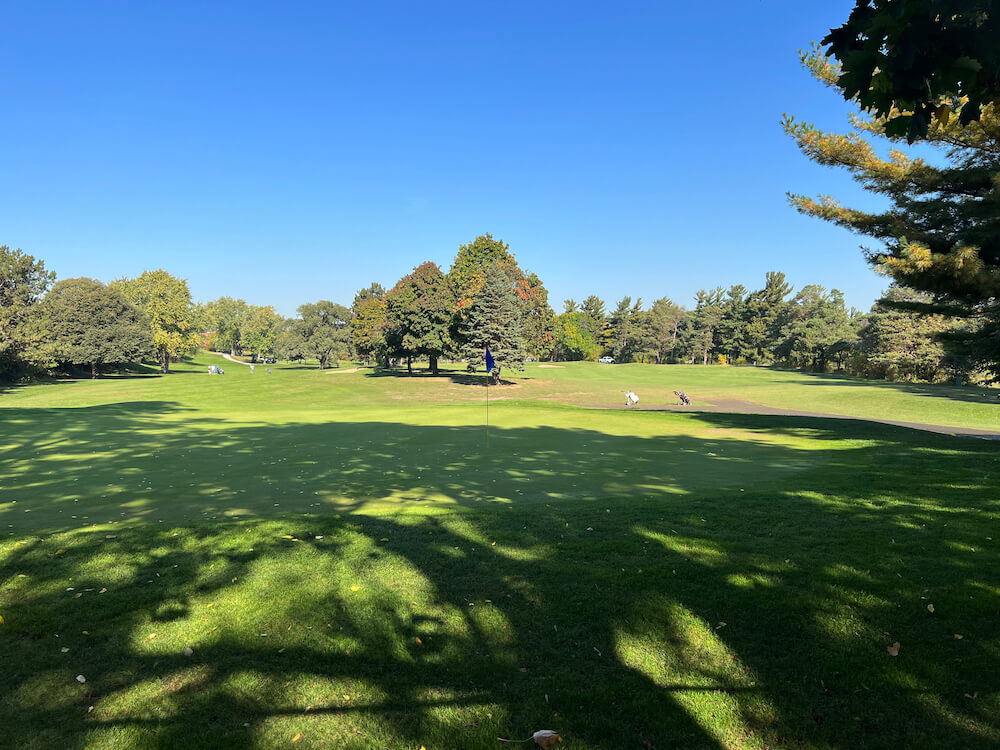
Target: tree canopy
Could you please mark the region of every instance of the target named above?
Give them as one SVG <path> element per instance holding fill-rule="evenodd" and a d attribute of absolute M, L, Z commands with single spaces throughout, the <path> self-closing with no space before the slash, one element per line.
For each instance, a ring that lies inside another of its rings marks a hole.
<path fill-rule="evenodd" d="M 992 103 L 982 106 L 980 121 L 963 124 L 959 118 L 933 119 L 922 142 L 942 153 L 939 164 L 892 149 L 886 159 L 879 156 L 870 139 L 898 142 L 903 138 L 888 131 L 886 118 L 858 117 L 853 120 L 854 132 L 846 135 L 823 132 L 810 124 L 786 116 L 785 129 L 808 158 L 820 164 L 845 168 L 867 190 L 886 197 L 892 205 L 883 212 L 867 212 L 845 207 L 832 198 L 790 194 L 790 202 L 800 212 L 835 223 L 885 244 L 866 251 L 869 261 L 902 285 L 930 294 L 929 302 L 908 302 L 912 309 L 964 317 L 976 322 L 954 341 L 976 355 L 984 365 L 1000 378 L 1000 110 Z M 815 52 L 804 56 L 803 62 L 823 83 L 837 81 L 837 66 Z"/>
<path fill-rule="evenodd" d="M 18 249 L 14 250 L 5 245 L 0 247 L 0 377 L 10 377 L 28 363 L 24 360 L 25 351 L 32 345 L 33 338 L 29 324 L 35 306 L 55 279 L 55 274 L 45 270 L 44 263 Z"/>
<path fill-rule="evenodd" d="M 453 345 L 450 331 L 455 307 L 455 298 L 450 281 L 433 262 L 424 262 L 399 281 L 386 295 L 386 341 L 391 351 L 408 359 L 408 369 L 414 356 L 428 356 L 431 371 L 436 374 L 439 357 L 449 351 Z"/>
<path fill-rule="evenodd" d="M 92 279 L 86 278 L 65 279 L 55 284 L 43 300 L 42 307 L 48 350 L 57 362 L 90 366 L 92 377 L 96 378 L 102 365 L 121 365 L 142 360 L 153 353 L 153 342 L 149 324 L 137 308 L 128 302 L 120 292 Z"/>
<path fill-rule="evenodd" d="M 121 292 L 128 301 L 144 313 L 150 325 L 154 347 L 162 372 L 168 372 L 171 361 L 196 350 L 201 344 L 196 327 L 196 316 L 186 281 L 175 277 L 163 269 L 152 271 L 145 271 L 136 279 L 122 279 L 112 282 L 111 287 Z"/>
<path fill-rule="evenodd" d="M 952 112 L 957 112 L 962 126 L 980 119 L 982 106 L 992 101 L 996 105 L 1000 99 L 1000 2 L 996 0 L 858 0 L 844 25 L 830 31 L 821 43 L 828 46 L 826 53 L 841 63 L 835 83 L 846 99 L 857 101 L 862 108 L 884 119 L 885 133 L 892 136 L 905 136 L 909 142 L 926 137 L 930 123 L 935 116 L 946 121 Z"/>
<path fill-rule="evenodd" d="M 298 308 L 299 319 L 292 321 L 292 333 L 299 339 L 301 352 L 304 356 L 317 359 L 320 369 L 326 369 L 331 359 L 336 359 L 341 353 L 348 354 L 351 344 L 351 328 L 352 312 L 343 306 L 326 300 L 321 300 L 316 303 L 303 305 Z"/>

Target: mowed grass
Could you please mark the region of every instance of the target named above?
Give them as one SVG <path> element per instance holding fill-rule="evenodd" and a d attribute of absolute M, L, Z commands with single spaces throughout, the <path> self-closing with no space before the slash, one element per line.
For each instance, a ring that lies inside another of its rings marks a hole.
<path fill-rule="evenodd" d="M 272 367 L 272 375 L 228 362 L 225 377 L 204 375 L 210 354 L 168 376 L 12 388 L 0 395 L 0 741 L 14 747 L 177 747 L 495 748 L 545 727 L 560 731 L 567 748 L 766 747 L 994 747 L 1000 740 L 1000 443 L 847 420 L 731 414 L 614 411 L 579 406 L 617 402 L 620 388 L 635 387 L 646 405 L 678 387 L 698 396 L 859 415 L 881 409 L 888 419 L 995 428 L 998 408 L 981 393 L 964 389 L 906 388 L 767 370 L 587 365 L 531 369 L 512 386 L 490 390 L 488 447 L 482 382 L 457 371 L 433 378 Z"/>

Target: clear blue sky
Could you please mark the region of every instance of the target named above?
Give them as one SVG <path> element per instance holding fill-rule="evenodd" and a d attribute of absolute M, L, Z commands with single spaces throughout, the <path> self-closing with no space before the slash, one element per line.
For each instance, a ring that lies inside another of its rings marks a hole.
<path fill-rule="evenodd" d="M 779 128 L 783 110 L 830 128 L 841 128 L 848 107 L 799 68 L 796 52 L 848 17 L 851 0 L 729 0 L 713 3 L 510 3 L 160 2 L 73 2 L 6 3 L 0 14 L 0 102 L 0 243 L 23 248 L 63 278 L 86 275 L 106 281 L 160 267 L 187 279 L 197 301 L 229 294 L 291 315 L 299 304 L 324 298 L 349 304 L 356 289 L 376 280 L 388 287 L 415 265 L 431 259 L 447 270 L 459 245 L 487 231 L 509 242 L 522 266 L 541 275 L 557 313 L 564 298 L 598 294 L 611 306 L 624 295 L 689 303 L 697 288 L 738 283 L 758 288 L 767 270 L 784 270 L 797 288 L 809 282 L 843 289 L 849 303 L 866 310 L 886 283 L 862 261 L 859 237 L 794 213 L 784 191 L 833 194 L 861 207 L 874 205 L 845 175 L 807 163 Z"/>

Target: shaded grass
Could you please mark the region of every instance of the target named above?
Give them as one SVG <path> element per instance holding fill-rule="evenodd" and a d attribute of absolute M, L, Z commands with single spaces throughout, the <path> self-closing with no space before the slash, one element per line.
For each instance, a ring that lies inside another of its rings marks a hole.
<path fill-rule="evenodd" d="M 367 408 L 329 397 L 319 383 L 357 378 L 361 395 L 372 381 L 359 374 L 310 381 L 307 372 L 276 374 L 271 382 L 173 375 L 139 398 L 73 409 L 28 393 L 2 412 L 0 474 L 0 550 L 0 722 L 15 747 L 275 747 L 302 733 L 298 747 L 496 748 L 496 736 L 523 738 L 543 726 L 561 731 L 569 748 L 674 747 L 993 747 L 1000 739 L 1000 553 L 999 446 L 850 421 L 725 414 L 606 413 L 544 403 L 502 402 L 490 407 L 494 426 L 488 454 L 471 404 Z M 250 411 L 247 390 L 276 388 L 274 399 Z M 896 659 L 884 649 L 897 640 L 903 645 Z"/>

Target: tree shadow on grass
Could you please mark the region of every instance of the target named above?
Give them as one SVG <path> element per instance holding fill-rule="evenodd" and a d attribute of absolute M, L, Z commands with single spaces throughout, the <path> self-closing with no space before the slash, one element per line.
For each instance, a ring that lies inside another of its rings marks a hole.
<path fill-rule="evenodd" d="M 872 387 L 902 392 L 915 395 L 976 403 L 991 403 L 997 405 L 1000 412 L 1000 391 L 978 386 L 958 386 L 935 383 L 910 383 L 879 380 L 832 373 L 815 373 L 795 371 L 809 378 L 801 382 L 802 385 Z"/>
<path fill-rule="evenodd" d="M 994 625 L 1000 612 L 997 539 L 997 446 L 872 425 L 749 415 L 701 415 L 680 424 L 709 419 L 717 432 L 641 438 L 554 427 L 498 430 L 490 455 L 466 450 L 480 435 L 472 428 L 381 423 L 251 426 L 199 421 L 172 432 L 153 428 L 171 404 L 149 412 L 128 404 L 82 410 L 33 410 L 56 442 L 34 447 L 38 477 L 25 476 L 17 451 L 0 454 L 0 478 L 33 505 L 70 493 L 87 464 L 87 484 L 99 492 L 113 475 L 135 476 L 163 492 L 149 492 L 152 524 L 81 530 L 45 540 L 24 536 L 0 549 L 5 648 L 0 653 L 0 717 L 15 747 L 120 744 L 149 747 L 275 746 L 302 732 L 305 742 L 341 747 L 497 747 L 496 736 L 522 738 L 545 726 L 562 731 L 569 747 L 865 746 L 990 747 L 997 739 L 998 646 Z M 191 501 L 213 516 L 232 511 L 253 487 L 278 518 L 177 525 L 162 505 Z M 457 513 L 364 515 L 369 497 L 434 498 Z M 194 457 L 202 457 L 176 496 L 166 485 Z M 828 446 L 773 441 L 775 431 Z M 341 500 L 331 507 L 321 494 L 333 484 Z M 904 645 L 895 660 L 884 649 L 898 639 Z M 3 523 L 18 513 L 9 504 L 0 508 Z"/>
<path fill-rule="evenodd" d="M 411 373 L 407 372 L 405 368 L 395 367 L 391 368 L 376 368 L 369 372 L 365 373 L 366 377 L 377 378 L 390 378 L 447 380 L 454 384 L 484 387 L 488 385 L 494 387 L 490 376 L 485 373 L 470 373 L 466 371 L 458 371 L 440 368 L 437 374 L 425 369 L 416 369 Z M 516 385 L 515 381 L 501 379 L 499 385 L 504 386 Z M 532 380 L 530 376 L 519 377 L 519 380 Z"/>

